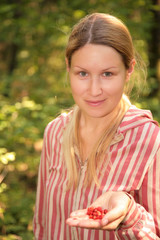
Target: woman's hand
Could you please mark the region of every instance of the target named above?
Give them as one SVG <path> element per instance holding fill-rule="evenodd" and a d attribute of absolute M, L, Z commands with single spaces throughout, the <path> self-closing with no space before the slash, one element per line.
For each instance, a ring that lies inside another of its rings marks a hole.
<path fill-rule="evenodd" d="M 88 215 L 87 214 L 87 209 L 78 210 L 71 213 L 69 218 L 65 221 L 68 225 L 73 226 L 91 229 L 92 229 L 115 230 L 124 219 L 127 213 L 129 204 L 131 200 L 126 193 L 122 192 L 114 192 L 110 191 L 101 195 L 91 206 L 94 207 L 99 207 L 99 206 L 108 210 L 108 211 L 101 220 L 96 220 L 90 219 Z"/>

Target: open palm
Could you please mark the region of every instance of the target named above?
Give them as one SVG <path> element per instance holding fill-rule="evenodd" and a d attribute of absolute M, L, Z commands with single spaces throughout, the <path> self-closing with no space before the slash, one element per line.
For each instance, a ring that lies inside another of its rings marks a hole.
<path fill-rule="evenodd" d="M 127 213 L 129 204 L 130 203 L 130 199 L 127 194 L 123 192 L 118 192 L 110 191 L 101 195 L 91 206 L 94 207 L 99 207 L 99 206 L 108 210 L 108 211 L 105 215 L 102 220 L 96 220 L 90 219 L 88 215 L 87 214 L 87 209 L 83 209 L 75 211 L 70 214 L 70 216 L 66 221 L 67 224 L 71 226 L 82 227 L 80 228 L 96 229 L 111 230 L 115 230 L 118 226 L 124 219 Z"/>

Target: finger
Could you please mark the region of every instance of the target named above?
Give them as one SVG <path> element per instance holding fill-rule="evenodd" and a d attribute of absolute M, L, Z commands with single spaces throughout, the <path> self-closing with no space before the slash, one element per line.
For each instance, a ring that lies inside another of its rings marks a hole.
<path fill-rule="evenodd" d="M 124 219 L 122 218 L 118 218 L 118 219 L 114 221 L 109 223 L 107 225 L 100 227 L 104 230 L 106 230 L 111 231 L 116 229 L 122 221 Z"/>
<path fill-rule="evenodd" d="M 101 224 L 99 220 L 93 220 L 88 218 L 88 216 L 87 216 L 83 218 L 80 217 L 79 219 L 79 217 L 69 218 L 66 220 L 66 223 L 70 226 L 85 228 L 90 229 L 101 229 Z"/>
<path fill-rule="evenodd" d="M 89 219 L 87 220 L 88 219 L 79 221 L 78 225 L 77 226 L 82 228 L 93 229 L 101 229 L 101 225 L 100 220 L 95 220 Z"/>
<path fill-rule="evenodd" d="M 83 209 L 75 211 L 70 214 L 70 217 L 80 217 L 86 215 L 87 211 L 86 209 Z"/>
<path fill-rule="evenodd" d="M 102 221 L 100 220 L 96 220 L 88 219 L 87 215 L 86 217 L 82 218 L 83 217 L 78 217 L 68 218 L 66 221 L 66 223 L 70 226 L 74 227 L 78 227 L 90 229 L 99 229 L 111 231 L 111 230 L 115 230 L 119 225 L 123 219 L 124 218 L 119 218 L 116 220 L 107 224 L 108 225 L 102 225 Z"/>
<path fill-rule="evenodd" d="M 89 218 L 89 216 L 87 215 L 85 210 L 79 210 L 75 211 L 71 213 L 69 218 L 66 220 L 66 223 L 70 225 L 71 226 L 77 226 L 77 224 L 81 221 L 88 220 Z"/>
<path fill-rule="evenodd" d="M 104 217 L 101 221 L 101 228 L 105 230 L 115 230 L 123 220 L 125 216 L 125 212 L 123 208 L 120 209 L 119 207 L 117 208 L 115 208 L 109 211 Z"/>
<path fill-rule="evenodd" d="M 104 217 L 101 222 L 102 222 L 102 225 L 106 225 L 107 224 L 115 221 L 119 219 L 121 219 L 121 221 L 123 220 L 126 214 L 125 208 L 123 206 L 121 207 L 117 206 L 119 207 L 114 208 L 107 212 L 105 216 Z"/>
<path fill-rule="evenodd" d="M 76 213 L 76 216 L 68 218 L 66 221 L 66 222 L 69 226 L 85 228 L 90 229 L 96 229 L 109 230 L 115 230 L 121 222 L 123 219 L 123 217 L 118 218 L 111 222 L 108 222 L 108 220 L 105 216 L 105 218 L 101 220 L 97 220 L 89 219 L 88 215 L 79 215 L 79 217 Z"/>

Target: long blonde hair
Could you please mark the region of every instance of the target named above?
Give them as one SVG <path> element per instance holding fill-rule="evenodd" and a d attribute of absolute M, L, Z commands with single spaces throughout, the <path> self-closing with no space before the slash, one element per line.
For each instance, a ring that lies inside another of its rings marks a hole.
<path fill-rule="evenodd" d="M 97 141 L 91 152 L 90 156 L 88 157 L 87 166 L 87 171 L 85 181 L 86 185 L 87 183 L 91 183 L 92 179 L 94 180 L 97 185 L 98 185 L 98 180 L 96 172 L 96 167 L 99 162 L 100 164 L 100 160 L 103 160 L 105 153 L 111 142 L 116 132 L 118 127 L 121 122 L 123 117 L 131 104 L 125 95 L 124 94 L 118 106 L 106 128 L 101 136 Z M 78 106 L 76 105 L 75 105 L 73 110 L 73 114 L 65 129 L 63 136 L 63 148 L 68 177 L 68 185 L 69 189 L 73 184 L 76 187 L 78 183 L 79 177 L 79 173 L 77 168 L 77 164 L 75 156 L 74 145 L 79 146 L 78 137 L 78 131 L 80 110 Z"/>
<path fill-rule="evenodd" d="M 135 57 L 135 54 L 131 36 L 127 28 L 122 21 L 113 16 L 107 14 L 99 13 L 95 13 L 85 17 L 76 25 L 74 27 L 70 35 L 66 49 L 66 57 L 70 68 L 71 65 L 72 57 L 73 53 L 88 43 L 97 44 L 113 47 L 122 57 L 122 60 L 126 69 L 129 69 L 131 62 Z M 120 102 L 117 107 L 116 111 L 102 135 L 97 141 L 88 159 L 87 166 L 86 183 L 90 183 L 93 179 L 98 185 L 98 181 L 96 173 L 97 162 L 104 158 L 105 153 L 111 142 L 123 117 L 130 105 L 128 99 L 123 95 Z M 80 110 L 78 106 L 75 106 L 73 110 L 73 114 L 64 132 L 63 137 L 63 148 L 65 161 L 67 169 L 68 177 L 68 187 L 71 187 L 72 185 L 77 186 L 79 177 L 75 156 L 74 147 L 75 143 L 79 147 L 80 145 L 78 137 L 78 131 Z"/>

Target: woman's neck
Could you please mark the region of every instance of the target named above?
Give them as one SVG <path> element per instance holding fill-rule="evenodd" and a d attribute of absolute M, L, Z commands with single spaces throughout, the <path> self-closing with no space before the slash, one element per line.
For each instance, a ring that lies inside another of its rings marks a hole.
<path fill-rule="evenodd" d="M 87 116 L 81 112 L 79 118 L 80 116 L 79 120 L 78 133 L 77 131 L 78 137 L 77 135 L 78 142 L 79 152 L 80 150 L 81 161 L 84 162 L 90 155 L 97 142 L 101 137 L 106 130 L 112 120 L 113 120 L 114 116 L 117 112 L 118 111 L 114 112 L 102 118 L 92 118 Z"/>
<path fill-rule="evenodd" d="M 116 107 L 116 109 L 107 115 L 103 117 L 99 118 L 97 118 L 91 117 L 87 115 L 82 112 L 81 112 L 80 116 L 79 125 L 80 129 L 84 129 L 88 132 L 92 132 L 94 131 L 96 133 L 101 132 L 105 129 L 107 128 L 107 127 L 114 117 L 115 115 L 116 117 L 118 110 L 119 112 L 119 107 Z"/>

